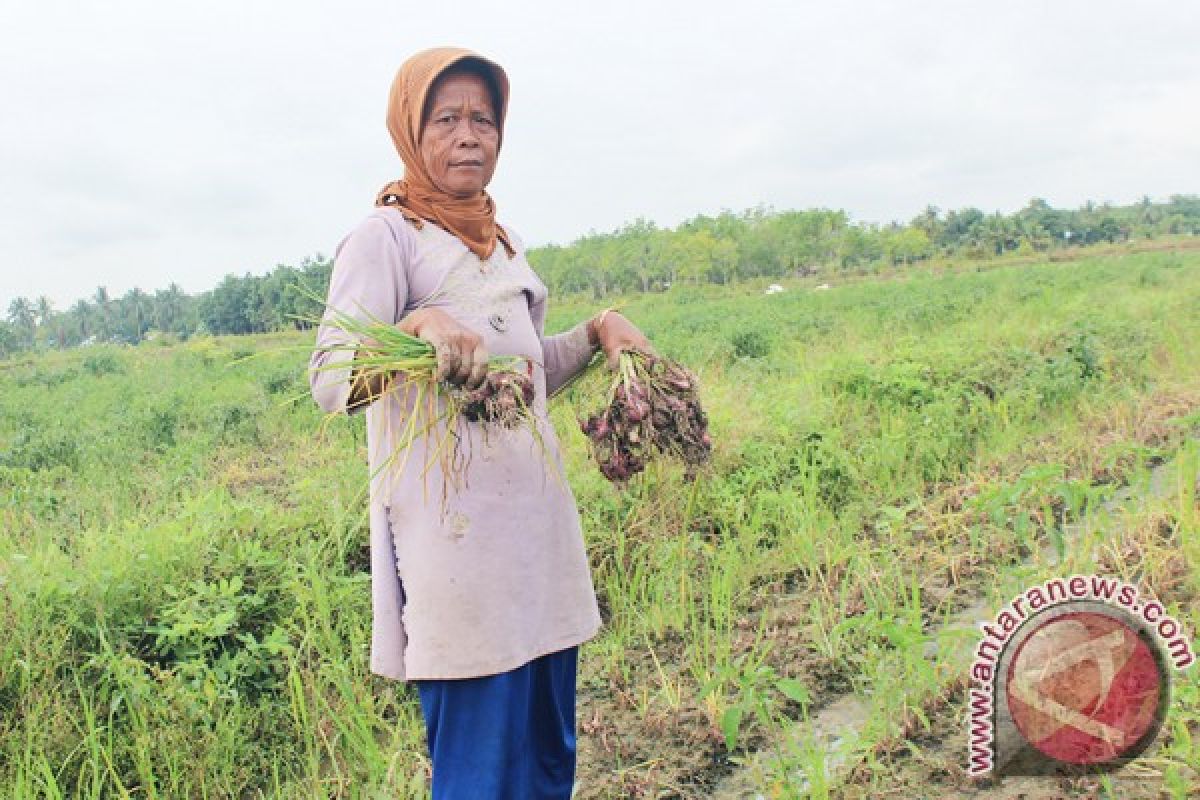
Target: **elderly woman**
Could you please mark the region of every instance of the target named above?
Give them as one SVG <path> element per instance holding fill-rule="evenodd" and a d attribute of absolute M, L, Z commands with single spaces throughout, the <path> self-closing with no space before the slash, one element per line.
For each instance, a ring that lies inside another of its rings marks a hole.
<path fill-rule="evenodd" d="M 313 395 L 325 411 L 366 411 L 368 436 L 373 624 L 370 665 L 373 673 L 416 683 L 426 726 L 435 798 L 569 798 L 575 766 L 575 686 L 577 647 L 597 632 L 600 622 L 579 520 L 546 410 L 547 397 L 584 369 L 599 348 L 613 361 L 622 349 L 651 349 L 644 336 L 622 316 L 608 310 L 555 337 L 543 335 L 548 290 L 527 263 L 522 243 L 511 228 L 499 225 L 487 191 L 500 150 L 509 94 L 508 77 L 498 65 L 467 50 L 441 47 L 416 54 L 401 67 L 392 86 L 386 122 L 405 168 L 404 178 L 382 188 L 373 211 L 337 248 L 327 307 L 391 322 L 435 345 L 439 376 L 448 383 L 477 387 L 485 378 L 490 355 L 526 356 L 533 366 L 534 416 L 542 443 L 526 428 L 482 435 L 467 421 L 458 433 L 467 471 L 443 499 L 437 463 L 424 475 L 424 440 L 417 441 L 398 474 L 388 475 L 384 467 L 404 418 L 404 404 L 359 384 L 347 335 L 331 324 L 321 325 L 311 363 Z"/>

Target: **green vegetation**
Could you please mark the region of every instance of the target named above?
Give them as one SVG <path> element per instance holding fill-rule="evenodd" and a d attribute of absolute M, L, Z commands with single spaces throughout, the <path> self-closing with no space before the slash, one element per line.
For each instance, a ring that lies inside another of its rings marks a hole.
<path fill-rule="evenodd" d="M 949 796 L 964 785 L 963 681 L 970 636 L 925 653 L 940 619 L 980 597 L 999 598 L 1051 571 L 1035 554 L 1059 541 L 1070 568 L 1127 575 L 1155 593 L 1194 636 L 1200 628 L 1200 507 L 1185 478 L 1161 500 L 1087 533 L 1089 547 L 1071 546 L 1062 530 L 1121 485 L 1141 483 L 1150 464 L 1176 457 L 1196 467 L 1200 409 L 1200 252 L 1120 252 L 1017 264 L 970 262 L 939 271 L 918 264 L 814 292 L 814 278 L 776 278 L 788 291 L 764 296 L 765 279 L 732 286 L 682 285 L 618 299 L 662 351 L 697 372 L 712 434 L 714 464 L 693 483 L 674 464 L 655 462 L 621 493 L 591 464 L 577 420 L 599 403 L 582 382 L 564 393 L 553 412 L 584 524 L 606 627 L 582 652 L 580 683 L 581 797 L 704 796 L 751 751 L 771 754 L 762 787 L 784 798 L 799 792 L 791 770 L 808 768 L 812 794 Z M 0 797 L 272 798 L 422 796 L 426 770 L 419 710 L 411 688 L 369 676 L 365 441 L 360 416 L 327 425 L 307 397 L 303 358 L 295 352 L 313 333 L 295 332 L 22 355 L 0 367 Z M 1179 674 L 1164 740 L 1131 786 L 1066 788 L 1118 797 L 1195 795 L 1200 788 L 1200 671 Z M 865 699 L 870 717 L 842 772 L 822 778 L 811 750 L 784 742 L 779 731 L 848 692 Z M 594 302 L 576 294 L 553 307 L 550 329 L 561 329 L 594 311 Z"/>
<path fill-rule="evenodd" d="M 564 247 L 552 245 L 530 249 L 529 259 L 556 296 L 564 292 L 590 292 L 594 298 L 635 291 L 661 291 L 669 285 L 715 283 L 725 285 L 748 279 L 798 277 L 819 272 L 829 275 L 864 274 L 919 264 L 943 266 L 947 260 L 987 259 L 1005 255 L 1063 254 L 1090 245 L 1200 235 L 1200 195 L 1175 195 L 1160 203 L 1146 197 L 1129 207 L 1089 204 L 1077 210 L 1054 209 L 1037 197 L 1014 214 L 986 213 L 973 207 L 944 213 L 931 206 L 907 224 L 874 225 L 853 223 L 845 210 L 777 211 L 762 208 L 695 217 L 670 230 L 642 219 L 608 234 L 591 233 Z M 116 298 L 103 286 L 62 313 L 54 310 L 48 298 L 12 300 L 0 329 L 0 356 L 23 350 L 93 343 L 138 343 L 150 337 L 164 343 L 198 334 L 242 334 L 306 328 L 321 309 L 313 296 L 323 297 L 333 263 L 318 255 L 295 267 L 280 264 L 265 275 L 227 275 L 216 288 L 195 296 L 185 295 L 176 283 L 150 294 L 135 288 Z"/>

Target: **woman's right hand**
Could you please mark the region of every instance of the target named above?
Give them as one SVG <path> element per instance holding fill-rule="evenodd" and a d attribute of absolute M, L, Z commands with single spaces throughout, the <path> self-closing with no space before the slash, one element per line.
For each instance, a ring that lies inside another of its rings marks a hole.
<path fill-rule="evenodd" d="M 459 323 L 446 313 L 437 308 L 418 308 L 406 316 L 396 325 L 404 332 L 428 341 L 434 347 L 437 358 L 437 379 L 474 389 L 482 385 L 486 377 L 488 369 L 488 354 L 481 337 Z"/>

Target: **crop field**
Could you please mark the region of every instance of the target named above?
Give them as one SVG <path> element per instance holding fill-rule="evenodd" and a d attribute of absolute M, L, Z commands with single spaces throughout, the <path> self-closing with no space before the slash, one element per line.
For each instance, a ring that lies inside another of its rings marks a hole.
<path fill-rule="evenodd" d="M 1013 797 L 1194 797 L 1200 795 L 1200 668 L 1178 672 L 1162 737 L 1144 757 L 1111 777 L 976 784 L 966 776 L 966 682 L 978 631 L 946 624 L 964 609 L 984 607 L 980 622 L 1027 585 L 1062 574 L 1118 575 L 1156 595 L 1194 638 L 1200 627 L 1200 249 L 1111 249 L 1069 260 L 916 268 L 842 282 L 830 275 L 783 281 L 786 291 L 765 296 L 762 284 L 682 287 L 624 298 L 620 307 L 657 345 L 697 373 L 712 435 L 713 464 L 691 482 L 677 465 L 659 462 L 619 491 L 591 463 L 577 422 L 601 402 L 584 380 L 553 401 L 553 414 L 581 514 L 605 627 L 580 653 L 578 797 Z M 326 420 L 308 396 L 304 369 L 313 332 L 84 348 L 0 362 L 0 798 L 381 798 L 426 796 L 427 765 L 416 691 L 367 672 L 370 621 L 364 432 L 361 417 Z M 596 310 L 595 302 L 574 296 L 553 300 L 548 330 L 561 330 Z M 850 708 L 828 744 L 814 725 Z"/>

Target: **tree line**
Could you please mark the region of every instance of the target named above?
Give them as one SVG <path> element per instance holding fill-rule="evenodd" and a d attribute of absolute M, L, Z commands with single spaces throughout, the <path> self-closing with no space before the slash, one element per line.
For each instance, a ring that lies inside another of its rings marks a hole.
<path fill-rule="evenodd" d="M 552 292 L 587 292 L 598 299 L 613 293 L 665 290 L 675 284 L 702 283 L 730 284 L 749 278 L 798 276 L 825 271 L 868 271 L 886 266 L 903 266 L 941 257 L 989 258 L 1011 253 L 1030 253 L 1177 234 L 1200 235 L 1200 195 L 1173 195 L 1164 203 L 1145 198 L 1126 206 L 1089 203 L 1075 210 L 1055 209 L 1038 197 L 1013 214 L 987 213 L 975 208 L 946 211 L 930 206 L 907 223 L 878 225 L 853 222 L 845 211 L 821 209 L 778 211 L 764 207 L 691 218 L 675 228 L 661 228 L 641 218 L 611 233 L 590 233 L 569 244 L 531 248 L 527 257 Z M 319 255 L 304 260 L 298 268 L 282 264 L 265 274 L 228 275 L 212 290 L 189 296 L 176 283 L 151 293 L 135 288 L 115 298 L 103 287 L 61 312 L 46 297 L 13 299 L 0 326 L 0 356 L 36 348 L 63 348 L 102 342 L 139 343 L 151 337 L 255 333 L 310 326 L 319 315 L 332 268 L 332 261 Z"/>
<path fill-rule="evenodd" d="M 327 289 L 333 263 L 320 256 L 305 259 L 299 267 L 279 265 L 265 275 L 228 275 L 210 291 L 189 295 L 176 283 L 151 294 L 135 287 L 121 296 L 112 296 L 104 285 L 63 311 L 57 311 L 45 296 L 32 300 L 20 296 L 10 303 L 6 321 L 0 321 L 0 356 L 23 350 L 47 347 L 62 348 L 101 343 L 135 344 L 164 336 L 185 339 L 195 335 L 260 333 L 291 328 L 306 329 L 323 311 L 318 297 Z"/>

